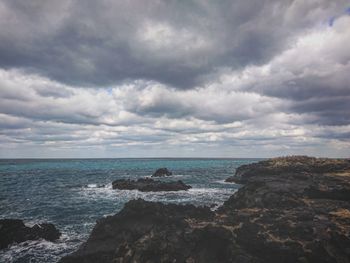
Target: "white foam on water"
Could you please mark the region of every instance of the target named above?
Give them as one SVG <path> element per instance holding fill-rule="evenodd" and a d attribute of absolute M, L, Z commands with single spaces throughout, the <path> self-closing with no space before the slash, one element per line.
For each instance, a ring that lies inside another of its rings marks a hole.
<path fill-rule="evenodd" d="M 105 189 L 112 188 L 112 183 L 104 184 L 97 184 L 93 183 L 95 184 L 89 184 L 83 187 L 83 188 L 88 189 L 92 188 L 93 189 L 97 188 L 98 189 Z"/>
<path fill-rule="evenodd" d="M 237 183 L 224 181 L 227 179 L 223 179 L 221 180 L 214 181 L 217 183 L 229 185 L 237 185 Z"/>
<path fill-rule="evenodd" d="M 158 179 L 159 178 L 159 179 L 174 178 L 183 178 L 190 177 L 190 175 L 182 174 L 172 174 L 172 175 L 160 177 L 156 177 L 152 177 L 152 175 L 143 176 L 146 178 Z"/>
<path fill-rule="evenodd" d="M 83 198 L 82 202 L 87 199 L 118 202 L 125 203 L 130 200 L 141 198 L 148 201 L 183 204 L 208 205 L 215 209 L 231 196 L 237 190 L 232 188 L 222 188 L 194 187 L 186 191 L 143 192 L 136 190 L 121 190 L 113 189 L 111 183 L 105 185 L 97 184 L 91 184 L 75 189 L 77 192 L 77 198 Z M 31 262 L 31 258 L 35 262 L 46 262 L 51 263 L 56 262 L 65 255 L 75 251 L 86 237 L 67 228 L 62 230 L 62 235 L 59 241 L 55 242 L 50 242 L 45 240 L 29 241 L 18 244 L 12 245 L 10 249 L 6 249 L 0 252 L 0 262 L 14 262 L 18 261 L 27 262 Z M 85 228 L 92 228 L 95 222 L 83 223 Z M 34 220 L 25 223 L 31 226 L 39 222 Z M 109 213 L 103 216 L 114 215 L 115 211 Z"/>
<path fill-rule="evenodd" d="M 90 188 L 89 185 L 78 189 L 78 192 L 81 197 L 85 198 L 104 199 L 116 199 L 115 191 L 112 187 L 112 185 L 110 182 L 109 184 L 103 185 L 94 184 L 90 184 Z M 91 187 L 91 185 L 96 185 L 96 187 Z"/>
<path fill-rule="evenodd" d="M 0 262 L 7 262 L 9 263 L 18 261 L 23 262 L 57 262 L 60 258 L 69 253 L 77 249 L 78 245 L 72 247 L 72 244 L 68 244 L 65 239 L 62 239 L 57 242 L 51 242 L 41 239 L 42 240 L 28 241 L 12 245 L 7 249 L 5 249 L 0 252 Z"/>
<path fill-rule="evenodd" d="M 24 241 L 26 242 L 12 244 L 9 248 L 0 250 L 0 262 L 12 263 L 13 262 L 36 262 L 55 263 L 64 256 L 76 251 L 81 244 L 87 237 L 88 233 L 83 234 L 72 231 L 69 227 L 67 228 L 60 229 L 62 233 L 61 237 L 57 240 L 53 242 L 48 241 L 43 239 Z M 90 227 L 96 223 L 84 223 L 84 226 L 92 228 Z M 39 222 L 32 221 L 31 224 L 35 224 Z M 25 225 L 28 225 L 27 221 Z"/>
<path fill-rule="evenodd" d="M 136 190 L 120 190 L 112 188 L 112 184 L 108 184 L 103 187 L 84 187 L 80 189 L 81 197 L 86 198 L 110 200 L 115 200 L 119 202 L 126 202 L 130 200 L 141 198 L 148 201 L 160 202 L 183 203 L 192 203 L 196 205 L 206 205 L 221 204 L 231 196 L 236 190 L 232 188 L 217 188 L 195 187 L 188 190 L 176 191 L 143 192 Z"/>

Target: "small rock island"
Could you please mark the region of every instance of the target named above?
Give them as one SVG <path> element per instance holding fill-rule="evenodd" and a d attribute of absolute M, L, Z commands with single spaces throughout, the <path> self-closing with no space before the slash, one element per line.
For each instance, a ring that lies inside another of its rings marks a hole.
<path fill-rule="evenodd" d="M 148 178 L 141 178 L 137 180 L 123 179 L 119 179 L 112 182 L 112 185 L 113 189 L 126 190 L 138 190 L 143 192 L 147 192 L 170 191 L 176 191 L 187 190 L 191 188 L 191 186 L 187 185 L 180 180 L 176 181 L 168 182 L 164 182 L 155 180 Z"/>
<path fill-rule="evenodd" d="M 104 262 L 108 263 L 147 262 L 163 262 L 210 263 L 214 262 L 265 263 L 350 263 L 350 159 L 321 159 L 303 156 L 293 156 L 272 159 L 239 167 L 233 177 L 227 180 L 239 183 L 244 185 L 214 212 L 207 207 L 197 207 L 190 205 L 163 204 L 158 202 L 148 202 L 141 199 L 129 201 L 120 212 L 113 216 L 109 216 L 98 221 L 89 238 L 76 252 L 61 259 L 60 263 L 87 263 Z"/>
<path fill-rule="evenodd" d="M 172 174 L 173 173 L 166 168 L 160 168 L 156 170 L 152 175 L 152 177 L 162 177 L 171 176 Z"/>

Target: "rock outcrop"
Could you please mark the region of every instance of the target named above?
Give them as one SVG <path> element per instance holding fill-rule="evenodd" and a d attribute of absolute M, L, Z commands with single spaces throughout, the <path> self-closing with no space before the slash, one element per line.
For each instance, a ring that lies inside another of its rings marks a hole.
<path fill-rule="evenodd" d="M 160 168 L 156 170 L 152 175 L 152 177 L 160 177 L 171 176 L 172 174 L 173 173 L 166 168 Z"/>
<path fill-rule="evenodd" d="M 88 263 L 97 262 L 208 262 L 225 262 L 229 259 L 250 259 L 249 255 L 235 247 L 231 232 L 223 226 L 210 225 L 216 214 L 206 207 L 197 207 L 190 205 L 185 206 L 170 204 L 166 205 L 158 202 L 149 202 L 139 199 L 128 202 L 118 214 L 100 220 L 94 228 L 87 242 L 75 253 L 62 259 L 60 263 L 67 263 L 84 262 Z"/>
<path fill-rule="evenodd" d="M 187 185 L 180 180 L 176 181 L 168 182 L 164 182 L 155 180 L 148 178 L 142 178 L 137 180 L 123 179 L 119 179 L 112 182 L 112 185 L 113 189 L 128 190 L 135 190 L 135 189 L 143 192 L 156 191 L 174 191 L 187 190 L 191 188 L 191 186 Z"/>
<path fill-rule="evenodd" d="M 86 262 L 188 262 L 224 262 L 315 263 L 350 263 L 350 160 L 319 159 L 295 156 L 297 157 L 278 158 L 240 167 L 235 177 L 243 186 L 220 207 L 216 211 L 192 206 L 168 205 L 140 200 L 131 201 L 116 215 L 102 219 L 97 223 L 88 240 L 78 251 L 62 259 L 61 263 Z"/>
<path fill-rule="evenodd" d="M 61 234 L 56 228 L 53 224 L 45 223 L 37 224 L 32 227 L 25 226 L 22 220 L 16 219 L 0 219 L 0 249 L 6 248 L 13 243 L 18 243 L 30 240 L 45 239 L 49 241 L 53 241 L 60 238 Z"/>
<path fill-rule="evenodd" d="M 340 159 L 318 158 L 303 156 L 289 156 L 287 157 L 282 157 L 274 158 L 247 165 L 243 165 L 237 168 L 235 175 L 226 179 L 226 182 L 232 182 L 245 183 L 251 179 L 254 181 L 261 179 L 262 180 L 269 176 L 285 177 L 290 175 L 299 176 L 301 180 L 303 176 L 313 174 L 333 174 L 342 175 L 342 173 L 347 173 L 350 165 L 350 159 Z"/>

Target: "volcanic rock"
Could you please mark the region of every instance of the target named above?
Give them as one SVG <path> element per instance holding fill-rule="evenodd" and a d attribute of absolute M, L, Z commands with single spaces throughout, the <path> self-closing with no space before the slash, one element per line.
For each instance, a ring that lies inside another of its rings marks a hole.
<path fill-rule="evenodd" d="M 148 178 L 142 178 L 135 181 L 136 180 L 124 179 L 120 179 L 113 181 L 112 185 L 113 189 L 128 190 L 135 190 L 135 189 L 143 192 L 156 191 L 174 191 L 187 190 L 191 188 L 191 186 L 187 185 L 180 180 L 176 181 L 168 182 L 164 182 L 155 180 Z"/>
<path fill-rule="evenodd" d="M 152 175 L 152 177 L 160 177 L 171 176 L 172 174 L 173 173 L 166 168 L 160 168 L 156 170 Z"/>
<path fill-rule="evenodd" d="M 94 228 L 87 242 L 76 252 L 69 256 L 62 259 L 61 263 L 83 262 L 87 263 L 98 262 L 201 262 L 205 263 L 220 262 L 227 262 L 226 260 L 244 258 L 248 263 L 251 257 L 236 247 L 230 231 L 224 227 L 211 225 L 215 214 L 207 207 L 196 207 L 192 205 L 186 205 L 164 204 L 156 202 L 149 202 L 139 199 L 128 202 L 118 214 L 100 220 Z"/>
<path fill-rule="evenodd" d="M 237 168 L 235 175 L 230 177 L 225 180 L 227 182 L 234 182 L 245 183 L 252 178 L 253 181 L 262 180 L 269 176 L 287 177 L 291 176 L 298 177 L 298 180 L 306 180 L 310 174 L 318 174 L 337 173 L 339 176 L 343 173 L 347 173 L 350 166 L 350 159 L 341 159 L 319 158 L 304 156 L 288 156 L 286 157 L 282 157 L 274 158 L 247 165 L 243 165 Z"/>
<path fill-rule="evenodd" d="M 16 219 L 0 219 L 0 249 L 6 248 L 13 243 L 18 243 L 23 242 L 29 240 L 45 239 L 49 241 L 53 241 L 59 238 L 62 234 L 56 228 L 53 224 L 45 223 L 37 224 L 32 227 L 25 226 L 22 220 Z"/>
<path fill-rule="evenodd" d="M 60 263 L 97 262 L 115 263 L 148 262 L 184 262 L 188 263 L 199 262 L 211 262 L 278 263 L 282 262 L 291 263 L 350 263 L 350 161 L 343 159 L 320 159 L 302 156 L 294 156 L 267 160 L 238 168 L 235 177 L 244 185 L 221 206 L 214 212 L 208 208 L 149 202 L 140 199 L 128 202 L 118 214 L 99 220 L 89 238 L 78 251 L 62 259 Z"/>

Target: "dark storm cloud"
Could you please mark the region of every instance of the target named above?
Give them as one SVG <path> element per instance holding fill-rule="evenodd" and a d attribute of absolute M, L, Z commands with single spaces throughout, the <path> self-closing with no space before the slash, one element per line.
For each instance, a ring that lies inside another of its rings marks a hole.
<path fill-rule="evenodd" d="M 350 125 L 350 96 L 345 96 L 343 97 L 339 97 L 315 99 L 307 100 L 295 103 L 292 105 L 291 110 L 298 113 L 305 114 L 311 114 L 316 117 L 309 122 L 321 125 Z"/>
<path fill-rule="evenodd" d="M 276 97 L 290 101 L 289 105 L 284 110 L 291 112 L 303 114 L 311 114 L 315 116 L 312 122 L 322 125 L 346 125 L 350 124 L 350 91 L 349 87 L 350 79 L 348 72 L 342 71 L 338 71 L 324 76 L 307 75 L 300 78 L 287 80 L 288 82 L 275 87 L 271 86 L 266 86 L 263 92 L 268 96 Z M 349 66 L 346 70 L 350 70 Z"/>
<path fill-rule="evenodd" d="M 283 98 L 291 99 L 297 101 L 307 100 L 311 98 L 329 98 L 339 96 L 350 96 L 350 90 L 348 84 L 350 82 L 350 78 L 349 71 L 345 71 L 341 72 L 332 72 L 332 74 L 328 74 L 325 76 L 307 75 L 299 78 L 295 78 L 289 79 L 287 83 L 283 83 L 277 86 L 265 86 L 263 93 L 269 96 Z M 346 69 L 350 71 L 350 66 Z"/>
<path fill-rule="evenodd" d="M 82 112 L 77 112 L 73 114 L 69 109 L 59 108 L 53 107 L 49 104 L 38 104 L 37 105 L 38 101 L 34 101 L 24 104 L 18 101 L 12 100 L 1 100 L 0 111 L 5 114 L 8 114 L 13 116 L 29 118 L 34 120 L 53 121 L 66 123 L 79 124 L 88 124 L 95 125 L 100 124 L 94 114 L 90 114 Z"/>
<path fill-rule="evenodd" d="M 2 30 L 0 34 L 0 66 L 4 68 L 23 68 L 31 72 L 42 74 L 61 82 L 75 85 L 98 86 L 106 86 L 130 79 L 150 79 L 169 84 L 173 86 L 190 88 L 199 83 L 203 76 L 221 67 L 241 68 L 247 65 L 265 62 L 282 50 L 297 33 L 306 29 L 315 23 L 315 19 L 328 20 L 331 14 L 341 9 L 346 1 L 320 1 L 311 4 L 298 1 L 199 1 L 173 1 L 169 2 L 149 1 L 67 1 L 38 1 L 2 0 L 0 7 L 1 16 L 0 23 Z"/>
<path fill-rule="evenodd" d="M 160 117 L 164 116 L 172 118 L 180 118 L 193 115 L 195 111 L 191 105 L 187 105 L 186 101 L 182 101 L 178 99 L 174 98 L 166 97 L 159 97 L 153 99 L 150 104 L 142 105 L 138 103 L 133 104 L 127 109 L 130 111 L 143 116 Z"/>
<path fill-rule="evenodd" d="M 305 124 L 309 123 L 321 125 L 346 125 L 350 124 L 350 102 L 350 91 L 349 87 L 350 79 L 350 49 L 348 49 L 348 44 L 350 40 L 350 16 L 344 15 L 335 20 L 332 27 L 317 27 L 311 31 L 300 35 L 293 46 L 286 49 L 267 63 L 261 66 L 250 66 L 240 71 L 236 71 L 228 75 L 228 79 L 233 79 L 224 85 L 228 86 L 230 84 L 237 90 L 260 94 L 273 98 L 277 98 L 283 101 L 282 106 L 278 108 L 281 111 L 292 114 L 301 114 L 306 117 L 301 124 Z"/>
<path fill-rule="evenodd" d="M 317 135 L 316 136 L 321 138 L 330 139 L 335 139 L 340 140 L 346 142 L 350 139 L 350 132 L 327 132 L 329 133 L 325 133 Z"/>
<path fill-rule="evenodd" d="M 350 48 L 350 15 L 345 12 L 348 2 L 344 0 L 331 1 L 327 0 L 309 1 L 296 0 L 200 1 L 114 1 L 110 0 L 92 1 L 74 0 L 48 1 L 0 0 L 0 157 L 17 156 L 72 156 L 104 157 L 121 156 L 221 156 L 226 155 L 265 156 L 285 154 L 320 154 L 348 157 L 350 126 Z"/>

